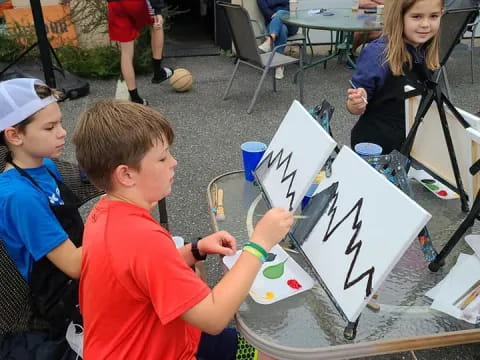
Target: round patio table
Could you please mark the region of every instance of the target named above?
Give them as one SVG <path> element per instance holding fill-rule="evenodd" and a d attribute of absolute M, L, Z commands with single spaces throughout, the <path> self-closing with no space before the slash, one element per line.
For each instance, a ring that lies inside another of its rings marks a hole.
<path fill-rule="evenodd" d="M 303 70 L 307 69 L 320 64 L 326 64 L 327 61 L 336 57 L 340 58 L 345 55 L 351 66 L 355 68 L 355 63 L 353 59 L 352 47 L 353 35 L 354 32 L 364 32 L 365 34 L 371 31 L 377 31 L 382 30 L 383 24 L 383 15 L 369 14 L 365 14 L 362 10 L 354 11 L 350 8 L 310 9 L 302 8 L 288 14 L 282 15 L 281 19 L 285 24 L 300 27 L 304 35 L 303 48 L 308 44 L 306 42 L 309 37 L 308 33 L 310 29 L 321 30 L 336 31 L 337 34 L 335 44 L 335 48 L 331 50 L 329 55 L 321 58 L 317 61 L 304 64 Z"/>
<path fill-rule="evenodd" d="M 423 295 L 441 280 L 455 263 L 459 252 L 465 250 L 466 245 L 456 247 L 454 251 L 446 260 L 446 264 L 436 273 L 430 272 L 416 239 L 380 288 L 377 301 L 380 306 L 378 313 L 366 308 L 362 313 L 354 341 L 345 339 L 344 332 L 346 323 L 322 287 L 317 283 L 312 289 L 269 305 L 258 304 L 248 295 L 235 317 L 238 330 L 254 347 L 277 359 L 299 360 L 344 359 L 475 342 L 480 341 L 480 328 L 430 308 L 430 300 Z M 213 231 L 226 230 L 236 237 L 240 249 L 247 241 L 257 218 L 254 214 L 264 214 L 268 208 L 258 186 L 244 180 L 243 171 L 225 173 L 211 181 L 208 187 L 207 194 L 209 209 L 213 206 L 211 191 L 214 184 L 224 191 L 225 220 L 218 222 L 210 211 Z M 465 216 L 459 209 L 459 200 L 442 200 L 432 194 L 417 182 L 412 182 L 415 200 L 433 215 L 428 227 L 435 246 L 440 249 Z M 309 266 L 302 257 L 291 250 L 289 255 L 308 272 Z M 478 224 L 474 230 L 478 233 Z"/>

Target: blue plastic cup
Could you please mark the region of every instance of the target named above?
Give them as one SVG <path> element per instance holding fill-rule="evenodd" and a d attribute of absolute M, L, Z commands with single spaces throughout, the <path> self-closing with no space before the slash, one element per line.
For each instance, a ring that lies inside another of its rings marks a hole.
<path fill-rule="evenodd" d="M 359 143 L 355 145 L 354 149 L 357 154 L 362 157 L 373 156 L 378 156 L 382 154 L 383 149 L 380 145 L 372 143 Z"/>
<path fill-rule="evenodd" d="M 242 144 L 241 146 L 243 162 L 245 178 L 247 181 L 254 182 L 254 172 L 265 151 L 267 147 L 265 143 L 253 141 L 249 141 Z"/>

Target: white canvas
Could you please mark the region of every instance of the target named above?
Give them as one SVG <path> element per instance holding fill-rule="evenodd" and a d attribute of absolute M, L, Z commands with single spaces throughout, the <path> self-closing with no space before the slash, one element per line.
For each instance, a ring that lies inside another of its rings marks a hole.
<path fill-rule="evenodd" d="M 299 102 L 295 100 L 284 118 L 257 167 L 255 174 L 263 189 L 266 196 L 272 207 L 281 207 L 294 212 L 300 204 L 303 197 L 319 171 L 335 147 L 336 143 L 320 125 Z"/>
<path fill-rule="evenodd" d="M 303 243 L 302 248 L 346 316 L 351 321 L 355 321 L 371 297 L 430 218 L 430 214 L 423 209 L 391 183 L 345 145 L 333 163 L 331 177 L 323 180 L 317 189 L 316 194 L 337 182 L 338 186 L 336 192 L 338 196 L 330 201 L 326 211 L 321 217 Z M 367 291 L 369 280 L 371 280 L 371 291 Z M 324 242 L 327 233 L 331 234 Z M 364 275 L 358 282 L 354 281 Z M 350 241 L 351 252 L 348 251 Z"/>

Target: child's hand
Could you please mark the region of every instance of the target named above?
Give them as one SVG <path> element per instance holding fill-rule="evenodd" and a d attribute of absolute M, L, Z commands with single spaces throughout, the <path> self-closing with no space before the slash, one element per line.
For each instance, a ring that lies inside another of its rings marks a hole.
<path fill-rule="evenodd" d="M 260 245 L 268 252 L 275 245 L 283 239 L 290 229 L 293 223 L 293 214 L 284 209 L 277 207 L 278 208 L 273 208 L 267 212 L 257 224 L 252 235 L 250 240 Z"/>
<path fill-rule="evenodd" d="M 158 29 L 162 28 L 163 26 L 163 16 L 161 15 L 154 15 L 153 20 L 154 20 L 153 24 L 153 28 Z"/>
<path fill-rule="evenodd" d="M 198 248 L 201 254 L 212 254 L 227 255 L 231 255 L 235 254 L 236 250 L 236 240 L 232 235 L 225 231 L 219 231 L 201 239 L 198 242 Z"/>
<path fill-rule="evenodd" d="M 367 100 L 367 94 L 364 88 L 353 89 L 351 88 L 347 90 L 348 95 L 347 106 L 350 112 L 355 115 L 360 115 L 364 113 L 366 109 L 367 103 L 366 98 Z"/>

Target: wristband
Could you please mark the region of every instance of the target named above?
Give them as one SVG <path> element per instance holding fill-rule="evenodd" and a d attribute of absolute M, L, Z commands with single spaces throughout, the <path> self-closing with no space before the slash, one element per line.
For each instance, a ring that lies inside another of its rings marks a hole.
<path fill-rule="evenodd" d="M 259 251 L 264 258 L 267 259 L 268 255 L 268 253 L 263 247 L 256 243 L 252 242 L 248 242 L 245 246 L 249 246 Z"/>
<path fill-rule="evenodd" d="M 199 250 L 198 247 L 198 241 L 201 239 L 193 239 L 191 242 L 191 251 L 194 258 L 199 261 L 202 261 L 206 259 L 207 255 L 201 255 Z"/>
<path fill-rule="evenodd" d="M 262 264 L 265 263 L 266 259 L 258 250 L 248 245 L 243 247 L 243 251 L 245 251 L 256 257 L 260 260 Z"/>

